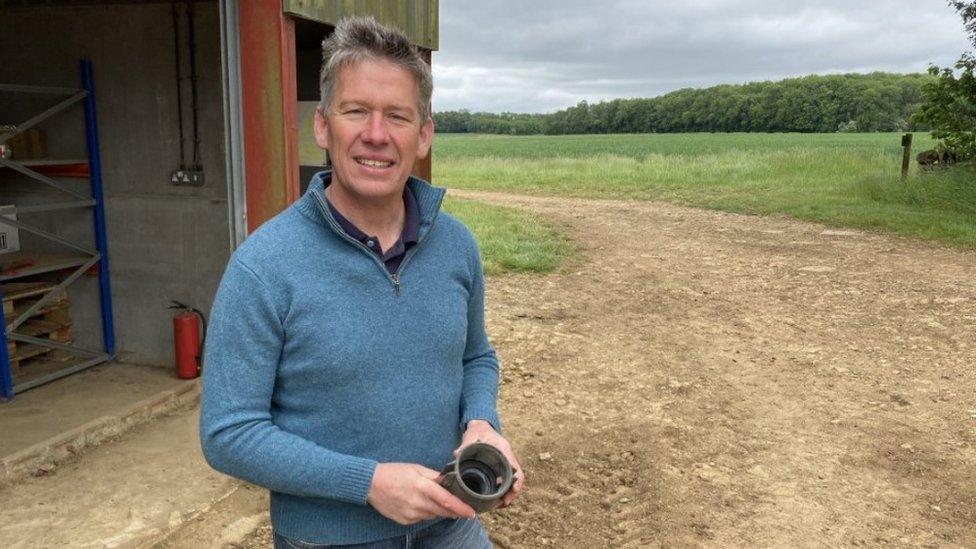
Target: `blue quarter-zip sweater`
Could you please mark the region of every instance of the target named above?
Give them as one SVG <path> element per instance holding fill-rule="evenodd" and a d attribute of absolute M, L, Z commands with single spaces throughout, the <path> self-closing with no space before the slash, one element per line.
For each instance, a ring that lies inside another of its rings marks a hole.
<path fill-rule="evenodd" d="M 201 412 L 201 439 L 206 460 L 216 469 L 270 489 L 272 526 L 286 537 L 323 543 L 358 543 L 405 534 L 430 525 L 426 522 L 404 527 L 382 516 L 366 503 L 366 495 L 378 462 L 414 462 L 439 471 L 451 459 L 464 425 L 472 419 L 486 419 L 499 429 L 496 408 L 498 362 L 484 330 L 483 274 L 476 244 L 470 232 L 458 221 L 439 210 L 444 191 L 412 177 L 407 184 L 417 201 L 421 219 L 418 244 L 408 251 L 396 273 L 390 274 L 376 255 L 341 230 L 326 205 L 322 183 L 331 173 L 318 173 L 304 196 L 253 234 L 233 254 L 216 295 L 206 345 Z"/>

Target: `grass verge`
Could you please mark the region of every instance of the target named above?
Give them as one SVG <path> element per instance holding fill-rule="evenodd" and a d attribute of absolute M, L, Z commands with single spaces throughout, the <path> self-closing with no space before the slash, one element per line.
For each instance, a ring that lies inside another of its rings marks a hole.
<path fill-rule="evenodd" d="M 854 221 L 861 226 L 886 229 L 903 234 L 941 241 L 966 247 L 976 247 L 976 165 L 960 165 L 947 170 L 938 170 L 928 173 L 916 173 L 904 182 L 893 176 L 869 176 L 858 181 L 853 190 L 869 204 L 883 205 L 885 211 L 881 219 L 875 220 L 868 215 Z"/>
<path fill-rule="evenodd" d="M 691 206 L 758 215 L 783 214 L 828 225 L 870 229 L 935 240 L 966 247 L 976 247 L 976 170 L 962 168 L 923 174 L 913 173 L 905 184 L 899 179 L 900 159 L 897 134 L 784 134 L 686 134 L 682 135 L 530 137 L 440 135 L 435 142 L 434 181 L 443 186 L 542 195 L 653 200 L 664 200 Z M 916 135 L 917 151 L 932 146 L 930 136 Z M 621 154 L 609 153 L 619 143 Z"/>
<path fill-rule="evenodd" d="M 481 250 L 485 274 L 495 275 L 507 272 L 532 273 L 547 273 L 553 271 L 562 261 L 575 255 L 575 248 L 569 239 L 555 227 L 519 210 L 486 204 L 475 201 L 446 197 L 443 206 L 445 210 L 465 223 L 473 232 Z"/>

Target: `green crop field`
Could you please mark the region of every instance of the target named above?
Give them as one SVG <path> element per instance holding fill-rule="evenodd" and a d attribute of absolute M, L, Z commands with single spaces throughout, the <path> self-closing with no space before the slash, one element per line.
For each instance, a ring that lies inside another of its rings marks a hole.
<path fill-rule="evenodd" d="M 901 155 L 900 134 L 880 133 L 776 134 L 764 133 L 688 133 L 684 134 L 620 134 L 612 135 L 512 136 L 469 134 L 437 134 L 436 143 L 437 159 L 459 159 L 493 157 L 542 159 L 553 158 L 583 158 L 606 155 L 619 156 L 638 160 L 657 155 L 682 157 L 731 153 L 814 150 L 822 152 L 858 151 L 871 155 Z M 933 143 L 927 133 L 914 134 L 914 148 L 920 151 L 931 147 Z"/>
<path fill-rule="evenodd" d="M 535 136 L 520 137 L 454 134 L 437 135 L 434 148 L 433 182 L 446 187 L 544 195 L 618 199 L 664 200 L 697 207 L 760 215 L 783 214 L 831 225 L 877 230 L 937 240 L 967 247 L 976 246 L 976 169 L 959 169 L 923 175 L 914 172 L 906 183 L 900 182 L 900 134 L 661 134 L 633 135 Z M 916 134 L 913 155 L 934 145 L 928 134 Z"/>
<path fill-rule="evenodd" d="M 962 168 L 919 175 L 915 167 L 914 155 L 935 145 L 929 134 L 914 134 L 911 174 L 907 182 L 900 181 L 901 135 L 889 133 L 849 134 L 716 134 L 698 133 L 694 134 L 659 134 L 528 136 L 437 134 L 433 150 L 433 184 L 446 187 L 541 195 L 615 199 L 663 200 L 690 206 L 759 215 L 784 214 L 833 226 L 860 228 L 935 240 L 964 247 L 976 247 L 976 168 Z M 322 156 L 311 135 L 311 104 L 302 104 L 301 160 L 320 164 Z M 473 207 L 460 216 L 475 215 Z"/>
<path fill-rule="evenodd" d="M 509 272 L 530 272 L 543 273 L 552 271 L 567 258 L 575 255 L 575 248 L 568 238 L 553 225 L 539 220 L 526 212 L 473 201 L 447 197 L 443 204 L 444 209 L 464 222 L 473 232 L 479 244 L 485 273 L 493 276 Z M 314 141 L 312 122 L 314 103 L 299 103 L 299 110 L 302 122 L 299 134 L 301 163 L 313 165 L 321 164 L 324 156 Z"/>

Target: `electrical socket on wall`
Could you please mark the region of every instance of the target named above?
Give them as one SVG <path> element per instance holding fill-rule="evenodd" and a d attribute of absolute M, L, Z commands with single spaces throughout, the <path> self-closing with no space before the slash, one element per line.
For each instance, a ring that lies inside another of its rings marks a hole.
<path fill-rule="evenodd" d="M 201 170 L 177 170 L 172 173 L 170 181 L 172 185 L 193 186 L 204 186 L 204 172 Z"/>

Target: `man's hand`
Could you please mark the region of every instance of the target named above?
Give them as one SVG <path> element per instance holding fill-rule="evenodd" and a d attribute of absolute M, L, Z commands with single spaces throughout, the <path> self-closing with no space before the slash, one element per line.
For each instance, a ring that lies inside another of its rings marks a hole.
<path fill-rule="evenodd" d="M 486 443 L 495 447 L 506 457 L 512 468 L 514 479 L 512 487 L 502 499 L 499 508 L 510 506 L 518 496 L 524 484 L 525 474 L 518 462 L 507 440 L 494 430 L 489 422 L 482 420 L 472 420 L 468 422 L 460 446 L 453 452 L 456 458 L 459 454 L 461 449 L 470 444 L 476 442 Z"/>
<path fill-rule="evenodd" d="M 407 525 L 437 517 L 456 518 L 474 518 L 475 511 L 469 506 L 438 484 L 439 473 L 417 464 L 399 463 L 382 463 L 377 465 L 367 496 L 367 502 L 382 515 L 402 525 Z"/>

